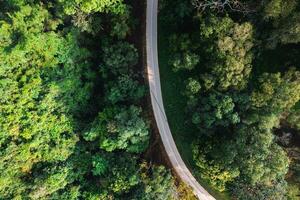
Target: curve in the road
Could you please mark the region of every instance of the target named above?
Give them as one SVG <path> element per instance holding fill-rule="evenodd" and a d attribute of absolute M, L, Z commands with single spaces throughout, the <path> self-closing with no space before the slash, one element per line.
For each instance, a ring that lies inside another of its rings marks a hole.
<path fill-rule="evenodd" d="M 147 62 L 147 66 L 151 100 L 154 114 L 158 129 L 165 149 L 171 163 L 175 171 L 182 181 L 192 188 L 195 195 L 201 200 L 214 200 L 216 199 L 212 196 L 198 183 L 184 163 L 178 151 L 174 141 L 169 127 L 164 108 L 161 90 L 159 70 L 158 62 L 157 41 L 157 22 L 158 4 L 158 0 L 147 0 L 146 30 Z"/>

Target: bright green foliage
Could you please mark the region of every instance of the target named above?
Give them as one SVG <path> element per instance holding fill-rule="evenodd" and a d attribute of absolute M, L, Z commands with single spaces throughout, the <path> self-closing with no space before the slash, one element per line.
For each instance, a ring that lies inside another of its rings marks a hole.
<path fill-rule="evenodd" d="M 85 139 L 93 141 L 100 137 L 100 147 L 105 150 L 109 152 L 120 149 L 129 152 L 136 153 L 140 153 L 146 149 L 148 145 L 149 134 L 148 130 L 148 126 L 146 122 L 141 118 L 141 109 L 135 106 L 132 106 L 128 108 L 108 108 L 99 114 L 98 118 L 94 121 L 91 129 L 84 135 Z"/>
<path fill-rule="evenodd" d="M 192 108 L 197 106 L 198 101 L 197 98 L 201 90 L 201 85 L 198 80 L 191 78 L 189 78 L 186 82 L 186 89 L 185 94 L 188 98 L 188 103 L 187 101 L 188 106 Z"/>
<path fill-rule="evenodd" d="M 209 45 L 206 48 L 209 58 L 209 62 L 206 64 L 209 71 L 202 76 L 203 82 L 212 82 L 209 84 L 204 84 L 208 89 L 213 86 L 221 91 L 226 90 L 231 88 L 239 90 L 245 88 L 251 69 L 252 55 L 250 51 L 253 45 L 252 30 L 252 25 L 249 23 L 238 24 L 233 22 L 230 18 L 220 18 L 212 16 L 205 22 L 202 18 L 201 21 L 200 36 L 205 40 L 211 41 Z"/>
<path fill-rule="evenodd" d="M 195 94 L 199 93 L 200 89 L 201 89 L 201 85 L 200 84 L 197 80 L 190 78 L 188 80 L 187 87 L 186 85 L 187 91 L 191 94 Z"/>
<path fill-rule="evenodd" d="M 230 96 L 226 95 L 222 95 L 218 93 L 212 93 L 207 97 L 202 97 L 200 100 L 199 104 L 196 109 L 192 117 L 192 122 L 198 126 L 202 127 L 205 129 L 210 129 L 214 127 L 221 126 L 228 126 L 231 124 L 235 124 L 239 122 L 240 120 L 238 113 L 234 111 L 235 104 L 234 104 L 233 100 Z"/>
<path fill-rule="evenodd" d="M 34 181 L 34 186 L 31 188 L 32 192 L 28 196 L 32 199 L 40 199 L 47 196 L 60 189 L 63 189 L 69 182 L 71 178 L 73 172 L 71 168 L 67 166 L 61 167 L 57 167 L 55 166 L 53 167 L 45 170 L 42 176 L 41 176 Z"/>
<path fill-rule="evenodd" d="M 123 5 L 123 0 L 59 0 L 60 4 L 61 3 L 64 8 L 65 13 L 69 15 L 75 14 L 78 10 L 81 10 L 86 13 L 100 12 L 104 12 L 109 13 L 107 12 L 118 13 L 122 13 L 126 7 L 124 3 Z"/>
<path fill-rule="evenodd" d="M 101 66 L 101 70 L 104 74 L 105 78 L 107 75 L 107 71 L 111 71 L 110 72 L 115 75 L 125 74 L 129 74 L 133 71 L 133 67 L 137 64 L 138 59 L 138 55 L 137 50 L 134 46 L 126 42 L 118 42 L 118 43 L 110 45 L 108 45 L 103 48 L 104 54 L 103 56 L 104 66 Z"/>
<path fill-rule="evenodd" d="M 22 6 L 18 12 L 10 14 L 10 21 L 2 21 L 0 30 L 1 34 L 0 59 L 0 92 L 1 96 L 0 115 L 0 139 L 1 157 L 0 161 L 1 177 L 0 196 L 7 198 L 19 195 L 25 191 L 30 185 L 24 182 L 22 177 L 28 176 L 32 173 L 33 167 L 36 163 L 45 162 L 52 163 L 66 160 L 72 152 L 78 139 L 75 133 L 73 115 L 78 114 L 87 105 L 87 101 L 90 97 L 89 93 L 92 87 L 90 80 L 91 74 L 87 60 L 89 55 L 84 48 L 80 50 L 73 32 L 64 37 L 52 31 L 56 26 L 46 26 L 53 22 L 49 13 L 40 6 Z M 65 185 L 54 185 L 45 194 L 52 192 Z M 87 82 L 81 82 L 84 77 Z M 45 28 L 50 31 L 44 32 Z"/>
<path fill-rule="evenodd" d="M 112 82 L 110 83 L 112 84 L 108 84 L 108 90 L 106 96 L 108 102 L 114 103 L 128 101 L 136 102 L 145 95 L 145 91 L 146 91 L 144 86 L 140 85 L 138 81 L 133 79 L 128 75 L 122 75 L 124 76 L 119 76 L 117 80 Z"/>
<path fill-rule="evenodd" d="M 108 41 L 114 41 L 109 34 L 115 35 L 119 38 L 124 38 L 126 34 L 113 32 L 107 28 L 104 22 L 101 27 L 99 21 L 110 21 L 108 12 L 115 16 L 120 16 L 124 14 L 122 10 L 126 8 L 127 16 L 122 27 L 127 26 L 130 16 L 130 9 L 120 1 L 50 1 L 15 0 L 7 2 L 0 2 L 0 138 L 0 200 L 17 199 L 50 200 L 76 200 L 80 199 L 93 200 L 124 199 L 136 193 L 137 188 L 143 186 L 141 181 L 138 160 L 139 154 L 147 148 L 149 140 L 148 125 L 142 116 L 141 107 L 131 105 L 138 103 L 145 93 L 145 87 L 138 82 L 139 78 L 139 73 L 132 74 L 138 58 L 137 50 L 131 44 L 124 42 L 113 42 L 105 46 Z M 100 62 L 106 67 L 107 76 L 102 77 L 97 68 Z M 62 13 L 61 4 L 71 16 L 67 16 Z M 97 44 L 93 41 L 99 41 L 99 33 L 104 39 Z M 94 116 L 101 111 L 99 116 Z"/>

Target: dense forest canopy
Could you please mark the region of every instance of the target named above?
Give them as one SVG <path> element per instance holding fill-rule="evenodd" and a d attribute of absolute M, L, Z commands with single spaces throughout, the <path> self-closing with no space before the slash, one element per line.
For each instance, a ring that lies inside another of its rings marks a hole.
<path fill-rule="evenodd" d="M 28 0 L 12 0 L 0 2 L 0 156 L 0 200 L 23 199 L 49 199 L 53 200 L 74 199 L 94 200 L 123 199 L 179 199 L 174 179 L 169 171 L 164 167 L 143 161 L 142 154 L 148 147 L 150 135 L 150 125 L 143 103 L 147 89 L 142 80 L 142 66 L 137 65 L 140 53 L 137 48 L 129 39 L 135 31 L 138 20 L 133 17 L 134 2 L 118 0 L 56 0 L 50 1 Z"/>
<path fill-rule="evenodd" d="M 300 74 L 300 17 L 300 2 L 296 0 L 289 1 L 279 0 L 250 1 L 244 0 L 214 0 L 174 1 L 164 0 L 161 4 L 161 23 L 170 25 L 168 29 L 169 38 L 168 47 L 170 52 L 168 56 L 168 66 L 173 68 L 173 73 L 180 73 L 185 79 L 185 87 L 181 92 L 186 100 L 186 123 L 196 128 L 192 149 L 195 171 L 201 179 L 206 181 L 216 190 L 229 193 L 233 199 L 253 200 L 272 199 L 276 200 L 285 199 L 298 200 L 300 195 L 299 168 L 300 159 L 299 152 Z M 176 7 L 173 13 L 169 10 Z"/>

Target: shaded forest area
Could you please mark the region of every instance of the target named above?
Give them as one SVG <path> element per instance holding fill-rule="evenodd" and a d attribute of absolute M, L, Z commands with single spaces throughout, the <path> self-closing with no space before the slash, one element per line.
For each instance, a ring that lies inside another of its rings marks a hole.
<path fill-rule="evenodd" d="M 167 46 L 169 53 L 163 54 L 162 63 L 173 69 L 167 74 L 162 73 L 162 77 L 180 76 L 182 80 L 173 82 L 175 88 L 182 88 L 180 94 L 169 95 L 168 90 L 174 86 L 163 86 L 163 90 L 167 91 L 166 102 L 180 102 L 169 107 L 173 115 L 184 99 L 184 120 L 174 126 L 190 127 L 189 130 L 180 130 L 181 135 L 176 137 L 185 138 L 192 143 L 190 147 L 190 155 L 186 156 L 199 179 L 209 183 L 210 187 L 220 192 L 229 194 L 232 199 L 251 200 L 281 200 L 285 199 L 296 200 L 300 199 L 300 147 L 299 143 L 300 123 L 300 2 L 296 0 L 287 1 L 283 0 L 265 0 L 261 1 L 233 0 L 220 1 L 208 0 L 182 0 L 178 1 L 162 0 L 160 4 L 160 22 L 164 28 L 160 30 L 169 33 Z M 182 152 L 188 153 L 186 145 L 180 144 L 184 139 L 177 141 L 179 147 L 186 147 Z M 173 118 L 171 114 L 167 117 Z"/>

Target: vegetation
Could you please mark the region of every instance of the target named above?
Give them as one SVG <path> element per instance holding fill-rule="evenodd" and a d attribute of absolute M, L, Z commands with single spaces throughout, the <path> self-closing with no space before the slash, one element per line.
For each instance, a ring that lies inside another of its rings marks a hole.
<path fill-rule="evenodd" d="M 142 159 L 142 154 L 148 147 L 150 135 L 149 121 L 142 103 L 147 88 L 142 84 L 141 68 L 138 64 L 139 53 L 136 47 L 127 40 L 134 31 L 134 26 L 137 22 L 132 15 L 133 4 L 118 0 L 86 0 L 82 1 L 68 0 L 48 1 L 26 0 L 0 1 L 0 95 L 2 96 L 0 106 L 0 200 L 19 199 L 47 199 L 51 200 L 78 199 L 92 200 L 99 199 L 137 199 L 151 200 L 156 199 L 179 199 L 176 183 L 169 170 L 162 166 L 148 163 Z"/>
<path fill-rule="evenodd" d="M 221 192 L 230 193 L 232 198 L 257 200 L 266 199 L 299 199 L 299 193 L 299 160 L 299 128 L 300 73 L 299 47 L 299 21 L 297 17 L 300 13 L 298 1 L 265 0 L 261 2 L 249 1 L 175 1 L 164 0 L 161 6 L 161 23 L 172 24 L 168 31 L 162 28 L 161 31 L 170 32 L 168 44 L 163 48 L 169 48 L 171 52 L 160 61 L 163 68 L 170 68 L 167 75 L 162 69 L 162 77 L 176 76 L 179 72 L 180 80 L 173 83 L 175 88 L 180 88 L 183 96 L 178 104 L 174 103 L 178 111 L 172 110 L 172 113 L 181 113 L 185 110 L 180 124 L 172 124 L 173 115 L 169 115 L 168 107 L 170 87 L 163 85 L 168 115 L 179 148 L 185 148 L 184 152 L 195 173 L 199 175 L 200 179 L 210 183 L 210 187 Z M 192 127 L 188 130 L 177 132 L 177 126 Z M 282 54 L 280 63 L 273 63 L 278 53 Z M 186 152 L 188 143 L 192 143 L 190 153 Z M 188 142 L 176 138 L 190 138 Z M 175 12 L 170 12 L 170 7 L 176 7 Z M 192 162 L 188 154 L 193 154 Z M 289 47 L 289 51 L 283 50 Z"/>

